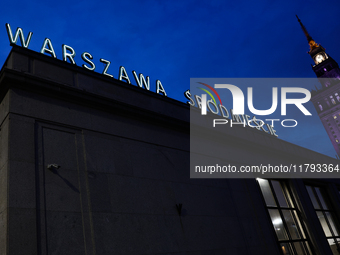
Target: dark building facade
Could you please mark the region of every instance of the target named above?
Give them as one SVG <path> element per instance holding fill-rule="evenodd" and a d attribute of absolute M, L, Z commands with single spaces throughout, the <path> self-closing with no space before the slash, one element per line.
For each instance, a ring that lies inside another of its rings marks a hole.
<path fill-rule="evenodd" d="M 304 26 L 298 17 L 298 20 L 304 32 L 310 47 L 309 55 L 310 55 L 315 63 L 316 64 L 311 67 L 318 78 L 321 85 L 320 89 L 316 87 L 316 90 L 312 90 L 312 96 L 311 100 L 320 118 L 338 156 L 340 156 L 340 125 L 339 121 L 340 117 L 340 90 L 339 86 L 340 82 L 340 69 L 338 63 L 330 56 L 326 53 L 323 47 L 315 42 L 309 34 Z"/>
<path fill-rule="evenodd" d="M 0 139 L 0 254 L 15 255 L 135 254 L 178 254 L 183 255 L 218 254 L 246 255 L 305 254 L 325 255 L 338 254 L 340 202 L 339 190 L 340 182 L 336 179 L 277 179 L 190 179 L 190 129 L 189 106 L 185 104 L 45 55 L 14 45 L 0 73 L 1 122 Z M 238 163 L 251 162 L 255 154 L 257 159 L 266 161 L 274 155 L 292 163 L 322 162 L 336 166 L 339 161 L 284 141 L 254 129 L 237 128 L 226 131 L 225 146 L 235 149 L 224 160 Z"/>

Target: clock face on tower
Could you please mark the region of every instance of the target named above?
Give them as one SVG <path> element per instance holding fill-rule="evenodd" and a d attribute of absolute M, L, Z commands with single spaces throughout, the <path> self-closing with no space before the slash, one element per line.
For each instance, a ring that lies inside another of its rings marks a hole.
<path fill-rule="evenodd" d="M 318 64 L 325 60 L 325 58 L 324 54 L 319 53 L 319 54 L 316 55 L 314 59 L 315 63 Z"/>

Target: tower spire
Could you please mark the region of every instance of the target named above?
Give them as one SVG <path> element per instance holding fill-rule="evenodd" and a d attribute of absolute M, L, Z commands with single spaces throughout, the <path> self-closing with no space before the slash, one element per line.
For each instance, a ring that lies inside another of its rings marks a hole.
<path fill-rule="evenodd" d="M 300 23 L 300 25 L 306 37 L 310 47 L 310 51 L 311 51 L 316 48 L 320 46 L 312 39 L 312 38 L 309 34 L 307 30 L 303 24 L 302 23 L 298 16 L 296 15 L 297 18 L 299 23 Z"/>

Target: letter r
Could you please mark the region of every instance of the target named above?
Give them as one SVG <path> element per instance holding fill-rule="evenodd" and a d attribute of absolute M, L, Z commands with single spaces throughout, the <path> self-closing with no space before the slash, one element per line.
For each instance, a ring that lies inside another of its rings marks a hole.
<path fill-rule="evenodd" d="M 281 90 L 281 115 L 286 115 L 286 105 L 289 104 L 295 104 L 301 112 L 305 115 L 312 115 L 302 104 L 307 102 L 309 101 L 311 97 L 311 93 L 307 89 L 296 87 L 282 87 Z M 304 98 L 296 99 L 287 99 L 286 96 L 287 93 L 301 93 L 305 95 L 305 97 Z"/>

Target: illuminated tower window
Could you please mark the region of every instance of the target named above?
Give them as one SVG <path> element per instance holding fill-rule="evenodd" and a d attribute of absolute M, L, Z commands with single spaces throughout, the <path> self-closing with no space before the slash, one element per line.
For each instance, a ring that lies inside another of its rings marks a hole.
<path fill-rule="evenodd" d="M 331 103 L 332 102 L 335 106 L 336 103 L 333 97 L 334 96 L 330 96 Z"/>
<path fill-rule="evenodd" d="M 335 92 L 335 96 L 338 102 L 340 102 L 340 97 L 337 92 L 336 94 Z"/>

